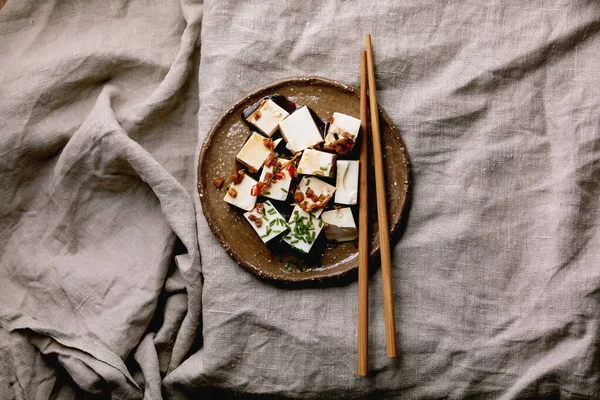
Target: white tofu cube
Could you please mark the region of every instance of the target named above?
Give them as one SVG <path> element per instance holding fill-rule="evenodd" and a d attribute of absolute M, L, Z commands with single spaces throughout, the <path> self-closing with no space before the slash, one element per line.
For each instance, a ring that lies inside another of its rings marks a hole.
<path fill-rule="evenodd" d="M 285 200 L 288 196 L 289 191 L 292 180 L 291 176 L 287 169 L 282 170 L 284 171 L 280 171 L 282 176 L 278 179 L 271 180 L 271 187 L 267 191 L 263 191 L 262 194 L 264 196 L 272 199 L 281 201 Z M 273 174 L 274 167 L 270 166 L 270 167 L 265 166 L 262 171 L 260 181 L 265 182 L 266 174 L 269 173 Z M 290 160 L 287 160 L 279 157 L 278 162 L 278 166 Z"/>
<path fill-rule="evenodd" d="M 336 189 L 335 187 L 315 177 L 308 177 L 304 176 L 301 181 L 298 190 L 303 194 L 303 199 L 300 204 L 301 206 L 304 201 L 306 208 L 319 208 L 311 212 L 317 217 L 321 215 L 324 207 L 327 203 L 328 199 L 332 197 Z M 313 192 L 308 192 L 310 188 Z M 319 198 L 324 199 L 325 200 L 319 200 Z"/>
<path fill-rule="evenodd" d="M 260 237 L 263 242 L 266 243 L 289 229 L 289 226 L 282 215 L 277 210 L 269 201 L 262 203 L 262 214 L 259 210 L 259 204 L 251 211 L 244 213 L 244 216 Z"/>
<path fill-rule="evenodd" d="M 268 145 L 272 139 L 266 138 L 254 131 L 235 158 L 252 172 L 258 171 L 262 166 L 267 157 L 271 154 L 272 150 Z"/>
<path fill-rule="evenodd" d="M 263 133 L 269 137 L 273 135 L 278 128 L 280 122 L 284 120 L 290 114 L 270 99 L 267 99 L 262 101 L 259 107 L 251 114 L 250 114 L 246 120 L 251 124 L 257 128 Z"/>
<path fill-rule="evenodd" d="M 342 113 L 334 112 L 332 117 L 330 118 L 330 122 L 325 139 L 324 149 L 333 150 L 341 154 L 346 154 L 351 151 L 356 141 L 360 128 L 360 119 Z"/>
<path fill-rule="evenodd" d="M 287 143 L 287 147 L 294 153 L 301 151 L 307 148 L 323 142 L 322 136 L 307 106 L 304 106 L 294 112 L 280 123 L 279 125 L 282 136 Z"/>
<path fill-rule="evenodd" d="M 359 160 L 337 160 L 337 175 L 336 184 L 335 203 L 341 204 L 352 205 L 357 204 L 357 200 L 359 181 Z"/>
<path fill-rule="evenodd" d="M 296 205 L 292 212 L 288 223 L 290 227 L 290 232 L 285 236 L 283 240 L 295 249 L 308 254 L 313 246 L 321 231 L 324 225 L 323 221 L 312 214 L 306 212 Z"/>
<path fill-rule="evenodd" d="M 333 154 L 312 149 L 305 149 L 300 160 L 298 167 L 298 173 L 306 175 L 319 175 L 328 177 L 332 174 L 333 166 L 336 156 Z"/>
<path fill-rule="evenodd" d="M 224 199 L 228 203 L 247 211 L 252 210 L 255 206 L 257 197 L 252 195 L 251 192 L 252 188 L 257 184 L 257 181 L 245 174 L 240 183 L 236 184 L 232 182 L 228 189 Z"/>
<path fill-rule="evenodd" d="M 340 242 L 351 241 L 357 239 L 357 229 L 351 209 L 349 207 L 323 212 L 322 219 L 326 225 L 325 228 L 325 233 L 328 240 Z"/>

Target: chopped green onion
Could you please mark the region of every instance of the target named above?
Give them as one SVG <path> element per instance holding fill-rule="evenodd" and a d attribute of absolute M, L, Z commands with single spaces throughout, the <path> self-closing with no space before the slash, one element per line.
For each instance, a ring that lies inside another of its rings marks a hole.
<path fill-rule="evenodd" d="M 267 212 L 271 215 L 276 213 L 276 210 L 274 208 L 270 208 Z"/>
<path fill-rule="evenodd" d="M 329 168 L 327 167 L 325 167 L 321 166 L 320 169 L 324 171 L 325 171 Z"/>
<path fill-rule="evenodd" d="M 306 183 L 307 186 L 310 185 L 310 179 L 308 179 L 307 178 Z"/>
<path fill-rule="evenodd" d="M 288 270 L 290 272 L 292 272 L 292 267 L 291 269 L 290 264 L 291 263 L 287 262 L 286 263 L 284 266 L 284 268 Z"/>
<path fill-rule="evenodd" d="M 288 193 L 288 190 L 284 189 L 285 188 L 280 188 L 283 192 Z"/>
<path fill-rule="evenodd" d="M 299 240 L 303 241 L 303 242 L 307 243 L 306 239 L 302 236 L 296 235 L 293 236 Z"/>
<path fill-rule="evenodd" d="M 263 192 L 263 195 L 269 195 L 272 193 L 268 192 Z"/>
<path fill-rule="evenodd" d="M 323 221 L 321 218 L 319 221 L 319 227 L 322 227 L 323 225 Z"/>

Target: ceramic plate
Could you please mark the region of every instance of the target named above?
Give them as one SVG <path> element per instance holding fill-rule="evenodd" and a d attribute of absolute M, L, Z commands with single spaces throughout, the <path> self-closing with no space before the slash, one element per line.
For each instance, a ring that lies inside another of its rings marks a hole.
<path fill-rule="evenodd" d="M 335 111 L 359 117 L 359 89 L 321 77 L 302 77 L 288 79 L 272 83 L 244 97 L 228 109 L 216 122 L 206 137 L 200 153 L 198 168 L 198 188 L 202 209 L 211 230 L 227 252 L 238 264 L 261 277 L 272 280 L 288 282 L 300 282 L 338 278 L 357 268 L 358 260 L 357 246 L 355 242 L 346 242 L 334 247 L 327 243 L 322 233 L 316 249 L 318 253 L 304 258 L 289 248 L 277 244 L 265 245 L 245 219 L 242 211 L 223 201 L 229 179 L 235 165 L 235 157 L 251 133 L 241 118 L 242 110 L 266 96 L 279 93 L 299 105 L 308 105 L 322 120 L 330 117 Z M 386 113 L 380 109 L 388 208 L 389 226 L 393 234 L 398 228 L 406 209 L 409 185 L 409 164 L 405 144 Z M 370 186 L 369 193 L 371 256 L 377 256 L 379 249 L 379 242 L 374 193 L 374 186 Z M 218 175 L 227 179 L 222 188 L 218 189 L 211 183 Z M 369 183 L 374 185 L 371 154 L 369 152 L 370 176 Z M 278 209 L 280 201 L 270 200 Z M 357 208 L 353 207 L 356 222 L 358 217 Z M 297 267 L 291 261 L 301 265 Z"/>

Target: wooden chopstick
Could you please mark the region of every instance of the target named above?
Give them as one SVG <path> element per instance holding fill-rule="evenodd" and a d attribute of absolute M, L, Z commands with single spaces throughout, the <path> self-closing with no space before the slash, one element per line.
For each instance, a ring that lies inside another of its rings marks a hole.
<path fill-rule="evenodd" d="M 384 302 L 384 311 L 386 331 L 386 341 L 387 355 L 391 358 L 396 357 L 396 337 L 394 303 L 393 290 L 391 272 L 391 259 L 385 187 L 381 141 L 380 133 L 378 105 L 377 103 L 373 56 L 371 38 L 370 34 L 366 34 L 366 41 L 367 63 L 370 107 L 371 129 L 375 173 L 380 249 Z"/>
<path fill-rule="evenodd" d="M 367 148 L 368 144 L 367 137 L 367 78 L 366 51 L 361 51 L 360 74 L 360 109 L 361 131 L 361 142 L 359 162 L 360 167 L 359 206 L 359 229 L 358 244 L 359 248 L 358 285 L 358 376 L 366 376 L 368 372 L 368 264 L 369 260 L 368 197 L 368 165 Z"/>

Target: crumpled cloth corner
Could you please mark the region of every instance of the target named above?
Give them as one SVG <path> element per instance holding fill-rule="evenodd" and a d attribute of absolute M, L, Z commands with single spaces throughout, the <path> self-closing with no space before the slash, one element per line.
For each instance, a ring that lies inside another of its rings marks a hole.
<path fill-rule="evenodd" d="M 0 355 L 8 367 L 2 375 L 1 398 L 74 398 L 86 395 L 117 398 L 162 398 L 162 379 L 181 363 L 193 346 L 200 323 L 201 291 L 201 266 L 193 202 L 195 161 L 189 151 L 197 144 L 197 77 L 203 3 L 188 1 L 151 4 L 141 1 L 81 4 L 77 2 L 43 3 L 9 1 L 0 11 L 0 151 L 0 283 Z"/>

